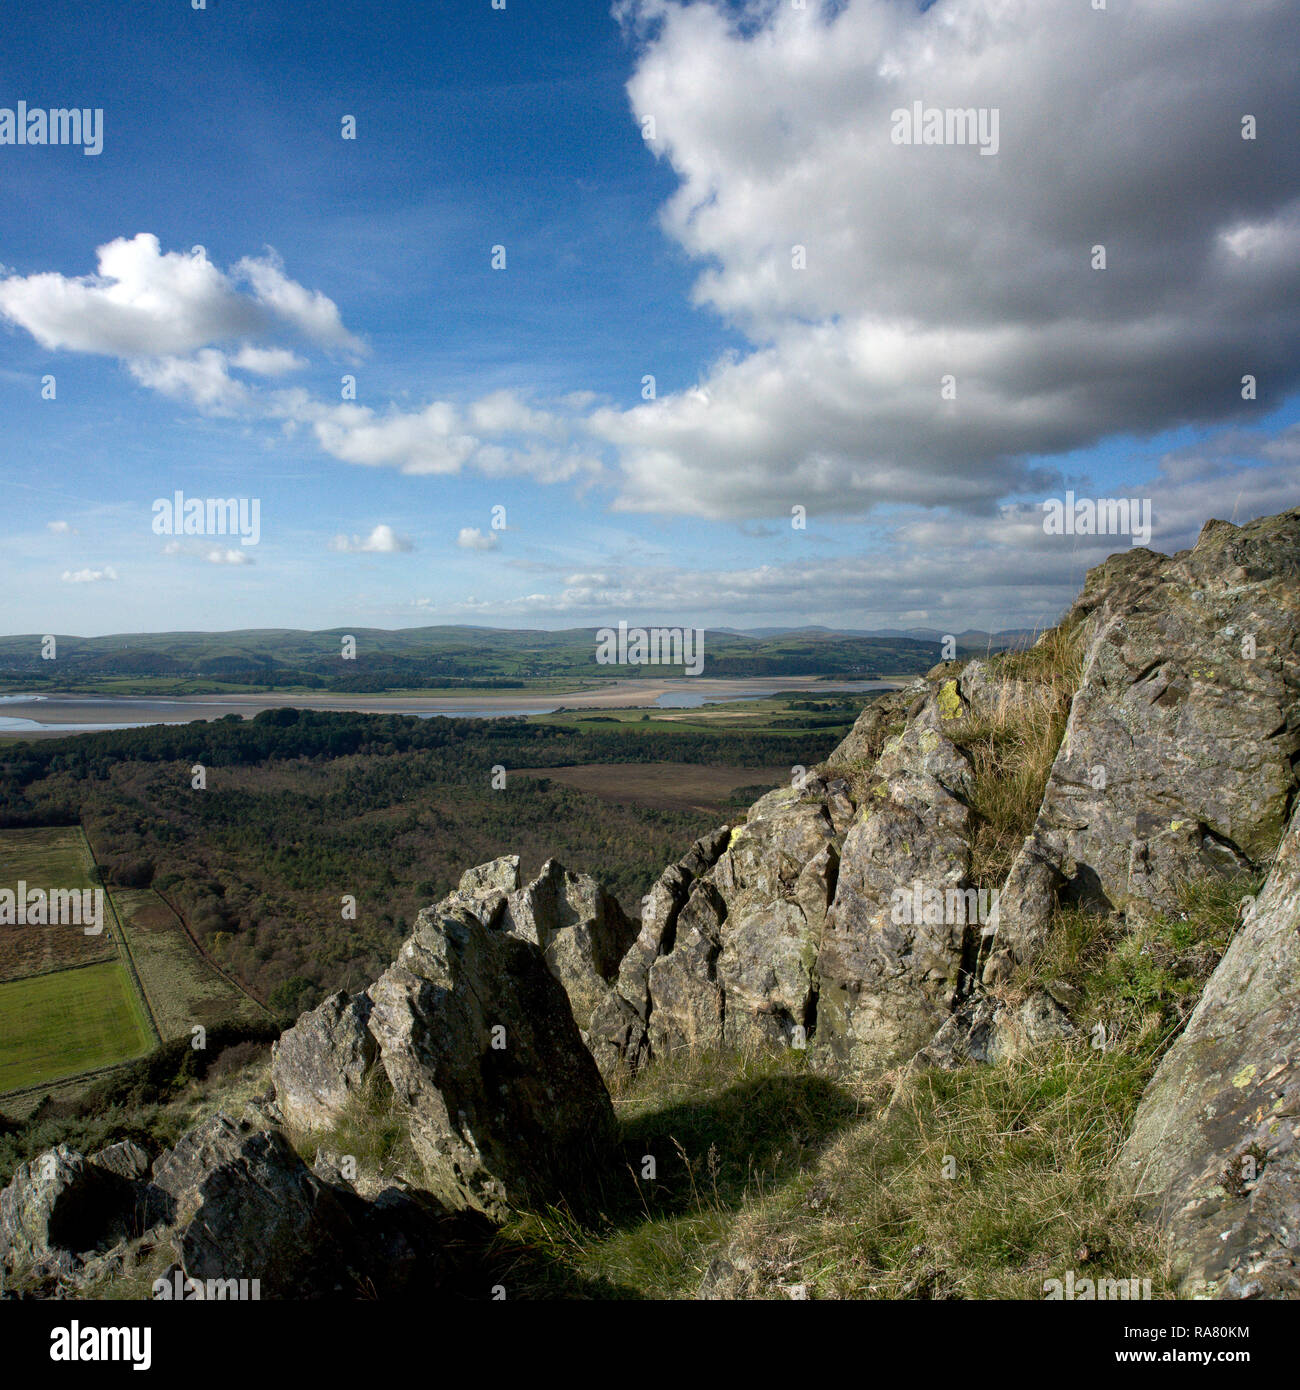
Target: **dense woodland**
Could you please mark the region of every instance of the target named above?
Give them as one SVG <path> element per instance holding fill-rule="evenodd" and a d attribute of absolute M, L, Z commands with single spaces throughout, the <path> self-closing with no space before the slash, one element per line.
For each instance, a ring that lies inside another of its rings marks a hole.
<path fill-rule="evenodd" d="M 178 910 L 204 948 L 277 1012 L 289 1017 L 340 985 L 360 986 L 386 965 L 420 909 L 453 887 L 464 868 L 504 853 L 519 853 L 529 874 L 550 855 L 601 880 L 632 914 L 656 875 L 698 835 L 727 816 L 620 805 L 544 778 L 510 777 L 510 769 L 593 763 L 682 762 L 740 767 L 809 765 L 824 757 L 848 725 L 849 713 L 813 734 L 673 731 L 613 724 L 574 729 L 517 720 L 433 719 L 275 709 L 254 718 L 155 726 L 0 746 L 0 826 L 82 823 L 110 883 L 155 887 Z M 342 917 L 344 894 L 357 899 L 356 920 Z M 206 789 L 191 787 L 194 766 L 205 768 Z M 492 789 L 493 767 L 506 769 L 506 787 Z"/>

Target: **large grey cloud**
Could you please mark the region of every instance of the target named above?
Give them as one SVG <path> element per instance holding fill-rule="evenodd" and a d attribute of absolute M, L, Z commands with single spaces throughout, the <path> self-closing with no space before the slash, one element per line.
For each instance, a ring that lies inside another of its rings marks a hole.
<path fill-rule="evenodd" d="M 718 362 L 697 388 L 628 410 L 599 409 L 589 419 L 595 435 L 617 446 L 626 477 L 620 507 L 707 516 L 762 517 L 801 503 L 814 511 L 860 512 L 885 499 L 985 510 L 1010 491 L 1047 484 L 1024 460 L 1088 446 L 1107 436 L 1264 411 L 1300 382 L 1300 157 L 1294 60 L 1300 45 L 1300 8 L 1289 0 L 1225 7 L 1220 0 L 1115 0 L 1103 11 L 1082 0 L 941 0 L 924 12 L 899 0 L 850 0 L 833 16 L 818 6 L 626 0 L 618 10 L 645 44 L 628 90 L 635 115 L 654 117 L 656 152 L 671 163 L 681 185 L 662 215 L 666 231 L 704 265 L 694 296 L 749 336 L 753 352 Z M 913 105 L 998 110 L 999 150 L 893 144 L 891 111 Z M 1259 402 L 1247 407 L 1239 394 L 1243 373 L 1259 378 Z M 956 377 L 956 400 L 940 399 L 943 375 Z M 1107 269 L 1091 268 L 1093 245 L 1106 246 Z M 1256 117 L 1258 139 L 1242 140 L 1243 116 Z M 806 248 L 806 269 L 792 268 L 794 246 Z"/>

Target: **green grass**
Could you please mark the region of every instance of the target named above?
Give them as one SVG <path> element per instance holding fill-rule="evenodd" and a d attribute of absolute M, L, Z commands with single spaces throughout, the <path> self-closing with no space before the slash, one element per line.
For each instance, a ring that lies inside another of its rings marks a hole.
<path fill-rule="evenodd" d="M 111 961 L 0 984 L 0 1093 L 39 1084 L 142 1056 L 152 1049 L 152 1038 L 141 1004 L 123 963 Z"/>
<path fill-rule="evenodd" d="M 80 826 L 28 829 L 8 829 L 0 831 L 0 886 L 12 887 L 15 880 L 23 877 L 31 887 L 93 888 L 100 884 Z"/>

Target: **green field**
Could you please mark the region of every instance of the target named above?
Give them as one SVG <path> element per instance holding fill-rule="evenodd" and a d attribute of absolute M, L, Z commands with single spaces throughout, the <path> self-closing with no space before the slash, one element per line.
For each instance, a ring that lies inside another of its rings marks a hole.
<path fill-rule="evenodd" d="M 39 1084 L 143 1056 L 151 1050 L 154 1042 L 139 1000 L 123 962 L 116 960 L 0 984 L 0 1093 Z"/>
<path fill-rule="evenodd" d="M 238 1019 L 254 1023 L 266 1016 L 249 997 L 228 981 L 201 956 L 171 909 L 152 889 L 118 889 L 113 890 L 113 898 L 139 977 L 164 1042 L 184 1036 L 197 1024 L 207 1027 Z"/>

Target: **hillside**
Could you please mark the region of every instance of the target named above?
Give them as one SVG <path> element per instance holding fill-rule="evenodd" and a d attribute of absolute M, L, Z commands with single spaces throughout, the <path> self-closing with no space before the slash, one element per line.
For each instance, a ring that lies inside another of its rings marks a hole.
<path fill-rule="evenodd" d="M 392 960 L 366 987 L 335 992 L 279 1036 L 270 1060 L 240 1053 L 223 1077 L 138 1077 L 134 1102 L 149 1109 L 126 1142 L 94 1153 L 62 1144 L 49 1116 L 9 1135 L 16 1152 L 48 1160 L 19 1166 L 0 1200 L 0 1248 L 9 1287 L 43 1296 L 146 1296 L 155 1277 L 259 1278 L 263 1297 L 442 1296 L 701 1298 L 1070 1298 L 1076 1297 L 1300 1298 L 1300 933 L 1300 509 L 1240 527 L 1210 521 L 1193 549 L 1168 558 L 1135 548 L 1094 569 L 1064 619 L 1028 650 L 935 666 L 906 689 L 871 702 L 827 759 L 696 841 L 657 876 L 634 922 L 595 877 L 550 860 L 535 871 L 507 852 L 465 870 L 454 889 L 421 912 Z M 118 1136 L 79 1118 L 96 1145 Z"/>
<path fill-rule="evenodd" d="M 430 627 L 393 630 L 356 628 L 311 632 L 288 630 L 127 634 L 88 638 L 56 634 L 55 659 L 44 659 L 42 634 L 0 637 L 0 690 L 120 694 L 173 694 L 281 690 L 357 693 L 431 689 L 515 689 L 531 683 L 613 680 L 646 675 L 646 666 L 597 663 L 597 629 L 542 630 Z M 809 674 L 849 678 L 916 674 L 939 658 L 942 637 L 893 634 L 878 636 L 815 631 L 756 635 L 708 629 L 703 639 L 704 669 L 710 677 L 772 677 Z M 1016 636 L 976 634 L 980 640 L 961 641 L 959 648 L 973 654 L 1009 645 Z M 652 667 L 655 675 L 682 676 L 682 664 Z M 355 657 L 342 659 L 342 641 L 355 638 Z"/>

